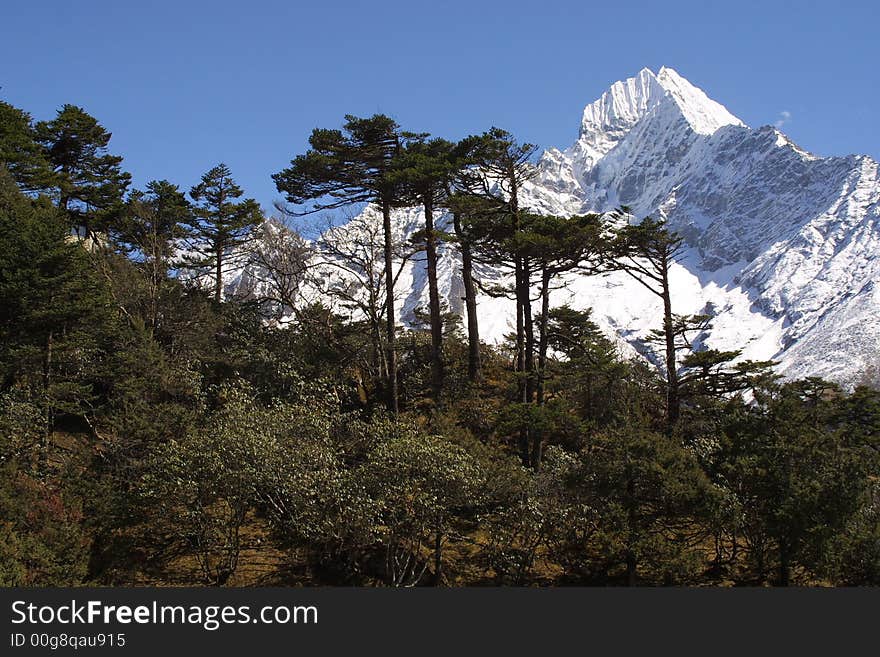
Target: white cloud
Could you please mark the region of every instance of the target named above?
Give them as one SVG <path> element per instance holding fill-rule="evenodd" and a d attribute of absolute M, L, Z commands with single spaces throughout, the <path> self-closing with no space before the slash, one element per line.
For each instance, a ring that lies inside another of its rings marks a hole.
<path fill-rule="evenodd" d="M 791 112 L 787 110 L 784 110 L 779 113 L 779 117 L 774 125 L 777 129 L 781 129 L 783 125 L 791 121 L 792 116 Z"/>

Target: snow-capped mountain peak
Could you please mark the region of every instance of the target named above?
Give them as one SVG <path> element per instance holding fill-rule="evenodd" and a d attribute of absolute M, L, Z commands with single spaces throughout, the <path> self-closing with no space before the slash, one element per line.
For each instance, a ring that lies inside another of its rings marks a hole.
<path fill-rule="evenodd" d="M 732 114 L 722 105 L 711 99 L 700 89 L 679 75 L 674 69 L 665 66 L 660 69 L 656 77 L 658 83 L 676 104 L 694 131 L 699 134 L 709 135 L 714 133 L 720 128 L 728 125 L 745 126 L 743 122 Z"/>
<path fill-rule="evenodd" d="M 541 174 L 529 200 L 540 211 L 567 212 L 580 200 L 580 211 L 607 211 L 624 204 L 631 207 L 636 215 L 662 217 L 692 248 L 678 268 L 674 312 L 712 314 L 714 327 L 706 343 L 722 349 L 742 349 L 748 358 L 780 360 L 780 372 L 789 376 L 818 375 L 851 384 L 880 365 L 880 234 L 880 180 L 877 163 L 867 156 L 817 158 L 770 125 L 753 130 L 673 70 L 665 67 L 656 74 L 647 69 L 613 86 L 585 109 L 579 139 L 565 151 L 550 150 L 540 163 Z M 631 282 L 611 276 L 601 279 L 572 281 L 571 289 L 579 290 L 570 302 L 591 307 L 608 327 L 641 350 L 639 337 L 653 325 L 643 324 L 656 300 L 639 297 Z"/>
<path fill-rule="evenodd" d="M 744 126 L 742 122 L 718 103 L 708 98 L 704 92 L 687 81 L 671 68 L 662 67 L 657 74 L 645 67 L 635 76 L 615 83 L 597 100 L 586 106 L 583 112 L 578 141 L 571 150 L 582 168 L 587 168 L 610 152 L 641 121 L 650 114 L 660 111 L 666 111 L 683 117 L 695 133 L 709 135 L 725 125 Z"/>

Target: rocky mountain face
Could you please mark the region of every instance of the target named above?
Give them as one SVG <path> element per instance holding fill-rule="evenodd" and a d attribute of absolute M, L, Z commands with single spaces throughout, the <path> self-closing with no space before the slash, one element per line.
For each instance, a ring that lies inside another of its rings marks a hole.
<path fill-rule="evenodd" d="M 818 157 L 800 148 L 774 127 L 750 128 L 669 67 L 655 73 L 647 69 L 613 86 L 584 110 L 578 140 L 566 150 L 548 149 L 538 161 L 539 173 L 524 191 L 524 204 L 533 211 L 558 214 L 608 211 L 625 204 L 636 217 L 660 217 L 685 238 L 688 249 L 672 273 L 674 313 L 703 313 L 713 316 L 712 329 L 702 338 L 707 345 L 721 349 L 743 349 L 743 358 L 775 359 L 780 373 L 788 377 L 821 376 L 850 385 L 876 373 L 880 360 L 880 181 L 877 162 L 866 156 Z M 552 301 L 593 310 L 595 320 L 625 348 L 651 357 L 642 340 L 659 322 L 659 301 L 624 273 L 595 277 L 569 276 Z M 427 283 L 423 261 L 414 258 L 404 264 L 397 286 L 401 321 L 413 322 L 415 308 L 427 305 Z M 479 300 L 481 337 L 491 342 L 512 331 L 513 303 L 487 297 Z M 463 312 L 460 264 L 453 246 L 441 248 L 440 288 L 451 310 Z M 421 226 L 419 208 L 396 212 L 396 229 L 402 240 Z M 358 221 L 333 229 L 357 241 L 372 210 L 368 208 Z M 246 269 L 230 281 L 229 292 L 239 288 L 251 274 Z M 487 283 L 499 276 L 485 267 L 477 273 Z"/>

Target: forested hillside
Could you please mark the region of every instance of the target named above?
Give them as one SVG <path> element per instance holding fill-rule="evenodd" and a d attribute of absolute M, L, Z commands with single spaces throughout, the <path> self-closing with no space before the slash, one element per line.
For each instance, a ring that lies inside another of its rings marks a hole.
<path fill-rule="evenodd" d="M 309 149 L 271 176 L 284 199 L 283 216 L 269 220 L 222 163 L 212 168 L 189 190 L 161 177 L 136 190 L 106 127 L 80 107 L 66 105 L 46 122 L 0 101 L 0 585 L 163 584 L 242 585 L 880 585 L 880 392 L 868 385 L 847 389 L 817 378 L 782 381 L 769 363 L 706 347 L 710 316 L 677 314 L 669 272 L 682 252 L 683 238 L 658 218 L 631 216 L 629 208 L 573 216 L 536 214 L 520 192 L 536 176 L 535 147 L 496 127 L 457 142 L 405 130 L 387 116 L 349 117 L 312 132 Z M 661 302 L 648 345 L 659 368 L 622 354 L 585 311 L 551 304 L 551 294 L 571 272 L 593 277 L 612 271 L 630 276 Z M 430 298 L 411 327 L 398 323 L 400 263 L 416 257 L 424 261 Z M 296 233 L 303 214 L 368 206 L 356 241 L 333 229 L 312 242 Z M 481 342 L 479 295 L 492 295 L 512 307 L 516 325 L 502 344 Z M 464 316 L 449 312 L 438 290 L 438 270 L 450 249 L 460 259 Z M 261 277 L 239 295 L 227 294 L 222 281 L 246 260 Z M 391 212 L 418 207 L 419 230 L 402 242 L 391 228 Z M 488 269 L 506 275 L 490 284 L 479 273 Z M 436 224 L 442 211 L 453 216 L 450 226 Z"/>

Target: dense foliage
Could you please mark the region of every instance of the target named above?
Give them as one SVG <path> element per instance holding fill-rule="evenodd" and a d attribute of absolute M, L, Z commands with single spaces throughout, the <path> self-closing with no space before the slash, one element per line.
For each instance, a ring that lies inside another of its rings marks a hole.
<path fill-rule="evenodd" d="M 0 585 L 138 584 L 531 585 L 567 584 L 880 585 L 880 392 L 867 386 L 848 390 L 824 380 L 781 381 L 771 366 L 708 348 L 695 339 L 712 317 L 675 315 L 667 275 L 683 243 L 659 221 L 628 221 L 625 208 L 609 216 L 543 217 L 524 209 L 519 192 L 533 174 L 534 148 L 495 128 L 456 144 L 403 131 L 388 117 L 348 118 L 343 130 L 315 130 L 310 149 L 273 177 L 297 214 L 369 200 L 378 210 L 361 216 L 357 241 L 331 229 L 314 243 L 263 217 L 222 164 L 209 170 L 188 196 L 166 179 L 129 192 L 121 157 L 108 153 L 110 133 L 82 109 L 67 104 L 54 120 L 37 124 L 23 111 L 0 102 Z M 647 344 L 657 366 L 623 357 L 585 311 L 551 305 L 551 293 L 569 272 L 595 276 L 614 270 L 630 273 L 663 300 L 656 331 Z M 409 329 L 395 324 L 394 291 L 401 260 L 425 257 L 431 298 Z M 511 300 L 517 330 L 500 346 L 479 342 L 478 291 Z M 462 255 L 466 317 L 443 308 L 436 286 L 441 241 Z M 400 205 L 423 206 L 425 226 L 406 244 L 391 232 L 390 211 Z M 247 294 L 227 295 L 223 276 L 249 259 L 265 277 Z M 510 285 L 482 285 L 472 264 L 507 272 Z M 441 210 L 453 214 L 452 233 L 443 233 L 434 222 Z"/>

